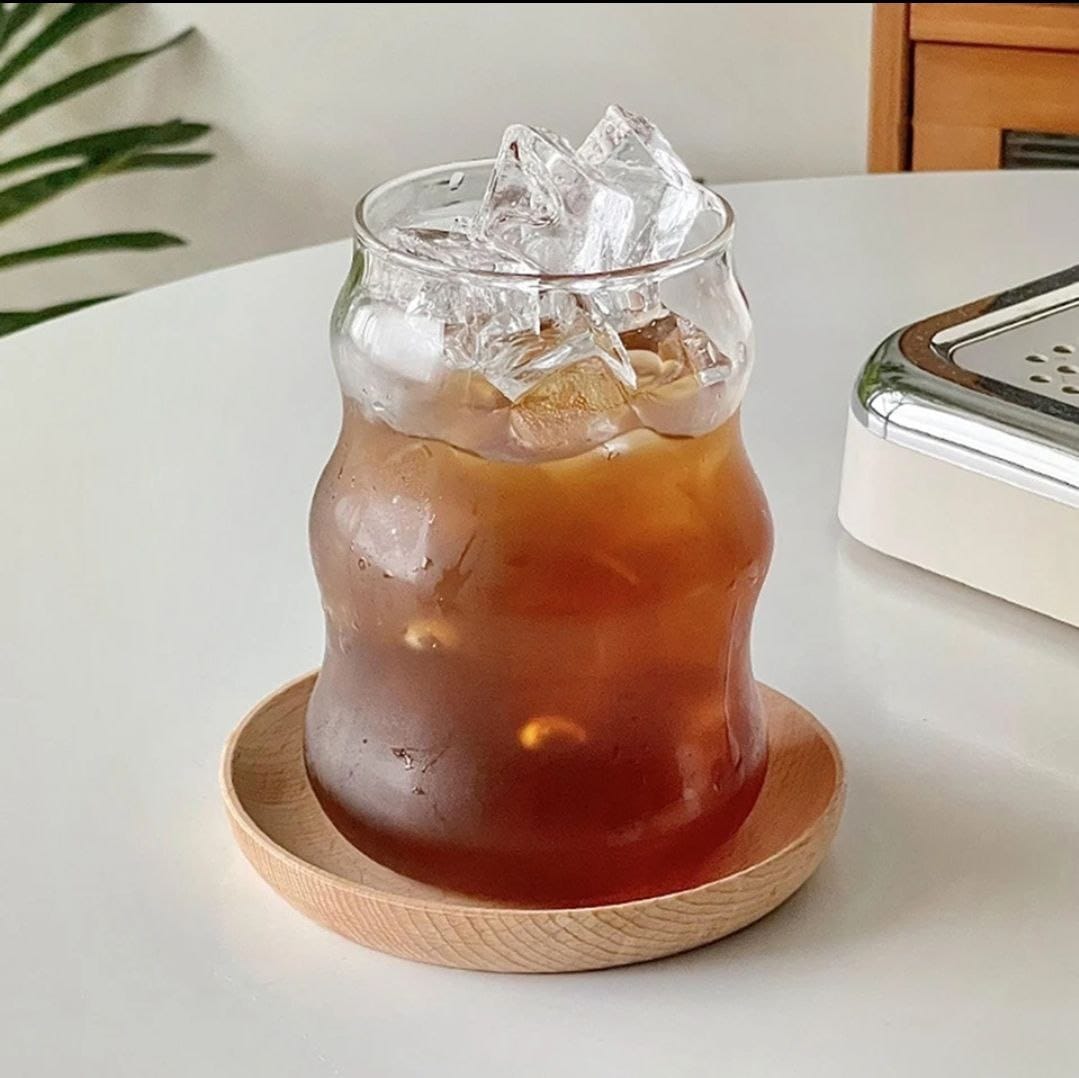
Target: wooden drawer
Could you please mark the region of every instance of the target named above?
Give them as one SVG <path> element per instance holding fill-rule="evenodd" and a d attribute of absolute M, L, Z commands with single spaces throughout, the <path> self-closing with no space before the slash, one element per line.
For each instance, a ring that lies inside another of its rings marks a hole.
<path fill-rule="evenodd" d="M 1058 51 L 1079 50 L 1079 12 L 1074 4 L 944 3 L 914 3 L 909 5 L 910 37 L 912 41 L 925 41 L 1005 46 L 1016 48 L 1050 49 Z"/>
<path fill-rule="evenodd" d="M 1058 144 L 1073 147 L 1065 152 L 1043 155 L 1038 164 L 1070 162 L 1076 142 L 1059 137 L 1079 134 L 1079 4 L 874 4 L 874 19 L 868 160 L 869 170 L 1001 168 L 1002 145 L 1009 130 L 1059 138 Z M 1028 136 L 1009 137 L 1009 161 L 1028 162 L 1014 148 Z"/>
<path fill-rule="evenodd" d="M 913 135 L 912 165 L 914 169 L 996 168 L 1000 166 L 1003 131 L 1011 129 L 1065 134 L 1079 132 L 1079 53 L 993 47 L 919 43 L 914 48 Z"/>

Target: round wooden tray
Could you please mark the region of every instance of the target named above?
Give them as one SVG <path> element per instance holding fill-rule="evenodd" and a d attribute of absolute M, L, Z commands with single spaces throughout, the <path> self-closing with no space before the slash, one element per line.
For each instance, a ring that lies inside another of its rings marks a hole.
<path fill-rule="evenodd" d="M 717 853 L 713 881 L 689 890 L 608 906 L 553 910 L 501 906 L 447 892 L 398 875 L 362 854 L 339 834 L 321 810 L 308 783 L 302 757 L 303 718 L 316 675 L 310 673 L 280 688 L 257 705 L 234 732 L 223 754 L 222 785 L 232 830 L 246 858 L 273 888 L 303 914 L 358 943 L 406 958 L 453 967 L 493 971 L 548 972 L 605 968 L 661 957 L 703 945 L 739 930 L 774 910 L 800 887 L 819 865 L 836 831 L 844 799 L 843 764 L 832 738 L 810 712 L 762 684 L 769 740 L 769 765 L 762 793 L 744 827 Z"/>

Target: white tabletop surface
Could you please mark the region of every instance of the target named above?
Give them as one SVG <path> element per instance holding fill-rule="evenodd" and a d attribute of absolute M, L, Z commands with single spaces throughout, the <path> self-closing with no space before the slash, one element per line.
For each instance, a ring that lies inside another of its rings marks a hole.
<path fill-rule="evenodd" d="M 645 966 L 572 976 L 483 975 L 419 966 L 363 950 L 302 919 L 265 886 L 231 843 L 217 789 L 218 754 L 229 731 L 256 698 L 319 660 L 322 626 L 305 536 L 308 496 L 335 438 L 339 401 L 326 349 L 328 309 L 347 268 L 345 242 L 296 252 L 180 281 L 0 341 L 0 685 L 6 748 L 0 756 L 0 1074 L 15 1076 L 323 1076 L 772 1075 L 1076 1075 L 1079 1056 L 1079 632 L 869 552 L 841 534 L 834 511 L 848 398 L 857 367 L 886 332 L 915 319 L 1071 264 L 1079 251 L 1079 172 L 858 178 L 739 185 L 728 191 L 740 217 L 736 251 L 758 326 L 758 362 L 745 412 L 747 442 L 771 501 L 779 540 L 754 630 L 757 675 L 811 707 L 835 731 L 850 770 L 848 809 L 832 854 L 806 889 L 764 922 L 711 948 Z"/>

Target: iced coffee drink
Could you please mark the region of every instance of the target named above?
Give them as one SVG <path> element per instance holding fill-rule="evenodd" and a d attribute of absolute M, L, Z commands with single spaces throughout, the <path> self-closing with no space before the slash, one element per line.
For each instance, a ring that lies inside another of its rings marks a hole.
<path fill-rule="evenodd" d="M 358 209 L 355 263 L 334 315 L 334 354 L 345 400 L 341 435 L 316 490 L 310 539 L 328 627 L 325 659 L 307 715 L 305 750 L 311 784 L 335 827 L 364 852 L 401 873 L 459 892 L 527 905 L 564 906 L 614 902 L 704 883 L 710 859 L 745 819 L 763 782 L 766 748 L 749 653 L 750 620 L 772 547 L 768 509 L 741 442 L 738 412 L 750 361 L 750 321 L 730 263 L 731 216 L 725 203 L 696 184 L 661 134 L 641 117 L 613 107 L 578 150 L 542 129 L 511 127 L 496 161 L 431 170 L 377 188 Z"/>

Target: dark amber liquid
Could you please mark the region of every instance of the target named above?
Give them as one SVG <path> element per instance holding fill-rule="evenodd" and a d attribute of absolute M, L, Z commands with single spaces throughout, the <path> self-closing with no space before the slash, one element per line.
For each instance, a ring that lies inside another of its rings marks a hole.
<path fill-rule="evenodd" d="M 771 552 L 771 526 L 766 503 L 743 449 L 736 417 L 701 438 L 666 438 L 644 430 L 571 459 L 532 463 L 485 460 L 440 442 L 408 437 L 365 417 L 350 403 L 337 447 L 320 481 L 312 509 L 311 541 L 327 617 L 327 653 L 306 720 L 308 774 L 327 814 L 351 842 L 398 872 L 454 890 L 532 905 L 583 905 L 661 893 L 703 882 L 708 855 L 744 821 L 764 780 L 765 743 L 749 653 L 750 618 Z"/>

